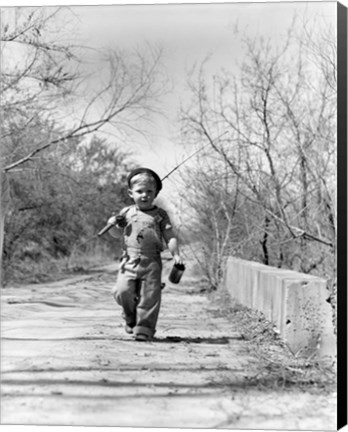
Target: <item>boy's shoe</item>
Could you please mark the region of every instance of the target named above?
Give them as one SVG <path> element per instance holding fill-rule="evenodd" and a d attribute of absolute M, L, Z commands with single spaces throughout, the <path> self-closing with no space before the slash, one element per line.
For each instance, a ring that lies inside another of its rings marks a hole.
<path fill-rule="evenodd" d="M 126 323 L 125 328 L 126 333 L 131 334 L 133 333 L 133 327 L 127 324 Z"/>
<path fill-rule="evenodd" d="M 150 340 L 150 336 L 147 336 L 149 335 L 139 333 L 135 335 L 135 340 L 138 341 L 143 341 L 145 342 Z"/>

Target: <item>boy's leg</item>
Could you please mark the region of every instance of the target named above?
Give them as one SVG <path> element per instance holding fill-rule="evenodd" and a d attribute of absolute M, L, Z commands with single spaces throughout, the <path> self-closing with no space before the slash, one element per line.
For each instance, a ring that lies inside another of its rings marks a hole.
<path fill-rule="evenodd" d="M 134 274 L 127 271 L 119 272 L 116 285 L 112 292 L 114 297 L 116 301 L 123 309 L 122 315 L 127 325 L 132 328 L 136 325 L 136 310 L 138 299 L 138 293 L 137 293 L 139 281 Z"/>
<path fill-rule="evenodd" d="M 143 262 L 144 267 L 146 267 L 146 271 L 142 276 L 142 281 L 140 293 L 140 299 L 137 308 L 137 322 L 134 330 L 135 336 L 142 334 L 151 337 L 154 335 L 159 314 L 161 299 L 161 276 L 162 266 L 156 260 L 150 260 L 147 262 Z"/>

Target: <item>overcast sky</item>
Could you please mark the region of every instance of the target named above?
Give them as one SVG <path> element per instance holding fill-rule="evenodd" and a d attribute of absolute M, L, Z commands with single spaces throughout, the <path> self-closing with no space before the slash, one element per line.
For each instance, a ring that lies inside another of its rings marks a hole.
<path fill-rule="evenodd" d="M 120 48 L 131 48 L 146 41 L 163 46 L 165 53 L 165 64 L 174 84 L 175 92 L 163 99 L 163 111 L 172 116 L 176 113 L 180 102 L 185 96 L 183 89 L 187 69 L 195 62 L 203 60 L 207 54 L 211 54 L 210 66 L 211 70 L 219 71 L 221 67 L 234 69 L 243 56 L 241 44 L 234 32 L 235 24 L 242 33 L 257 37 L 262 36 L 278 42 L 290 24 L 295 13 L 304 16 L 336 22 L 336 2 L 273 2 L 268 3 L 183 4 L 165 5 L 128 5 L 80 6 L 72 8 L 79 19 L 79 26 L 75 28 L 76 32 L 88 38 L 93 43 L 109 43 Z M 180 158 L 184 157 L 183 149 L 178 147 L 173 141 L 176 130 L 173 116 L 167 121 L 159 117 L 150 133 L 148 142 L 140 142 L 138 159 L 140 163 L 157 169 L 160 175 L 164 175 Z"/>

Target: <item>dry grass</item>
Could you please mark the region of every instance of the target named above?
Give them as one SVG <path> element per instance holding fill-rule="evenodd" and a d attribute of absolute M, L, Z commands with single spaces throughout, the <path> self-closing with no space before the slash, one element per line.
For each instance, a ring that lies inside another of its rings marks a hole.
<path fill-rule="evenodd" d="M 299 353 L 295 355 L 281 339 L 273 323 L 266 320 L 263 314 L 240 305 L 233 301 L 222 286 L 218 291 L 209 294 L 211 301 L 219 306 L 217 313 L 229 319 L 240 331 L 243 339 L 248 342 L 248 348 L 257 361 L 249 366 L 253 372 L 248 379 L 248 384 L 264 389 L 279 389 L 283 390 L 302 389 L 311 392 L 336 391 L 336 362 L 328 362 L 315 356 L 304 356 Z"/>
<path fill-rule="evenodd" d="M 9 285 L 41 283 L 61 280 L 74 274 L 86 273 L 95 267 L 108 264 L 114 261 L 115 257 L 102 253 L 91 252 L 87 254 L 76 254 L 72 257 L 55 259 L 51 258 L 44 258 L 38 261 L 27 258 L 23 260 L 14 261 L 11 265 L 6 268 L 3 282 L 3 286 Z"/>

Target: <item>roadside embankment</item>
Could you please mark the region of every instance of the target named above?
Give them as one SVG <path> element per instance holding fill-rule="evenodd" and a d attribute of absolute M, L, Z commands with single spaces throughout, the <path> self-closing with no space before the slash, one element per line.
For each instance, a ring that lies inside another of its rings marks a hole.
<path fill-rule="evenodd" d="M 245 306 L 262 312 L 266 319 L 274 323 L 279 331 L 280 335 L 293 353 L 308 355 L 317 354 L 323 359 L 327 357 L 331 358 L 336 357 L 337 350 L 332 317 L 332 310 L 328 301 L 329 295 L 326 280 L 314 276 L 268 266 L 255 262 L 247 261 L 230 256 L 227 261 L 223 279 L 223 284 L 233 299 Z"/>

